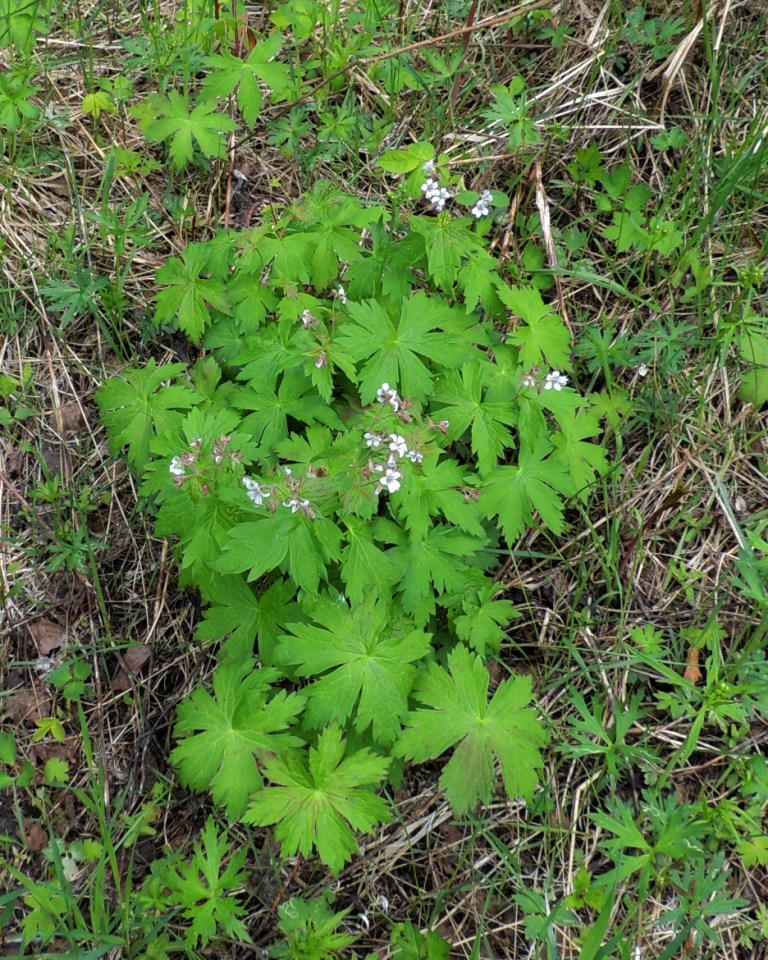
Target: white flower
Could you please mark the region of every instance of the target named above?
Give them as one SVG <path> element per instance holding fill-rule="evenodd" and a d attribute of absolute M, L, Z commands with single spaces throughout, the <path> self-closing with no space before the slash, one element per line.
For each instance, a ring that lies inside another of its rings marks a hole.
<path fill-rule="evenodd" d="M 430 178 L 422 185 L 421 189 L 424 194 L 424 198 L 432 205 L 437 212 L 441 212 L 444 209 L 446 201 L 451 198 L 452 194 L 445 188 L 441 188 L 435 179 Z"/>
<path fill-rule="evenodd" d="M 377 390 L 376 398 L 379 403 L 388 403 L 396 413 L 399 409 L 400 401 L 396 391 L 390 387 L 388 383 L 383 383 L 381 387 Z"/>
<path fill-rule="evenodd" d="M 493 197 L 491 191 L 485 189 L 480 196 L 480 202 L 481 202 L 487 205 L 491 205 L 493 201 Z"/>
<path fill-rule="evenodd" d="M 423 164 L 422 168 L 422 172 L 427 175 L 435 174 L 436 168 L 434 160 L 428 160 Z"/>
<path fill-rule="evenodd" d="M 488 205 L 479 199 L 471 209 L 471 214 L 477 219 L 488 216 L 490 212 Z"/>
<path fill-rule="evenodd" d="M 313 314 L 306 308 L 301 315 L 300 319 L 305 329 L 310 329 L 315 322 L 315 318 Z"/>
<path fill-rule="evenodd" d="M 397 469 L 388 468 L 383 477 L 377 485 L 377 492 L 384 488 L 386 488 L 389 493 L 396 493 L 400 488 L 400 479 L 402 478 L 402 474 Z"/>
<path fill-rule="evenodd" d="M 242 482 L 247 491 L 248 498 L 258 507 L 263 505 L 264 500 L 269 499 L 271 495 L 271 491 L 267 488 L 261 486 L 258 482 L 247 477 L 243 477 Z"/>
<path fill-rule="evenodd" d="M 369 432 L 364 433 L 364 438 L 366 441 L 366 445 L 370 448 L 378 448 L 382 441 L 381 435 L 377 434 L 373 434 Z"/>
<path fill-rule="evenodd" d="M 640 363 L 637 369 L 637 373 L 641 378 L 645 378 L 648 373 L 648 366 L 644 363 Z"/>
<path fill-rule="evenodd" d="M 568 377 L 556 370 L 546 374 L 546 381 L 544 385 L 544 390 L 550 390 L 561 391 L 568 383 Z"/>
<path fill-rule="evenodd" d="M 395 434 L 390 434 L 389 437 L 390 442 L 389 449 L 400 457 L 404 456 L 407 452 L 408 449 L 406 440 L 402 436 Z"/>
<path fill-rule="evenodd" d="M 171 461 L 169 468 L 171 475 L 178 477 L 184 477 L 185 475 L 184 463 L 181 457 L 175 456 Z"/>
<path fill-rule="evenodd" d="M 336 292 L 336 295 L 343 305 L 347 305 L 347 297 L 343 286 L 339 285 L 339 286 Z"/>
<path fill-rule="evenodd" d="M 530 388 L 535 386 L 536 382 L 533 376 L 529 373 L 525 373 L 522 377 L 521 384 L 522 387 Z"/>
<path fill-rule="evenodd" d="M 300 510 L 306 510 L 309 506 L 309 500 L 295 496 L 283 503 L 283 506 L 290 507 L 293 514 Z"/>
<path fill-rule="evenodd" d="M 423 455 L 415 450 L 408 450 L 405 455 L 414 465 L 420 465 L 423 461 Z"/>

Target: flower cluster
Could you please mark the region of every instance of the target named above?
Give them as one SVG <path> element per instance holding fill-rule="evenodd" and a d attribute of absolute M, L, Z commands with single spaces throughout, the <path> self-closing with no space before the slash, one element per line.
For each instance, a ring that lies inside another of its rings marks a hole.
<path fill-rule="evenodd" d="M 407 439 L 398 433 L 382 431 L 364 433 L 363 438 L 369 450 L 385 453 L 387 458 L 383 464 L 369 460 L 367 470 L 363 472 L 372 479 L 376 475 L 375 495 L 385 490 L 389 493 L 395 493 L 400 489 L 403 476 L 401 467 L 404 460 L 408 460 L 414 467 L 423 464 L 424 457 L 417 445 L 410 449 Z M 401 420 L 406 423 L 411 423 L 413 418 L 404 411 L 411 403 L 399 396 L 396 390 L 387 383 L 383 383 L 377 392 L 376 398 L 379 403 L 389 405 Z M 429 428 L 439 430 L 445 434 L 449 422 L 444 421 L 439 424 L 429 423 Z"/>
<path fill-rule="evenodd" d="M 484 190 L 475 204 L 471 209 L 471 213 L 477 220 L 490 214 L 490 205 L 492 202 L 492 195 L 490 191 Z"/>
<path fill-rule="evenodd" d="M 200 437 L 190 443 L 190 450 L 172 458 L 169 465 L 169 471 L 172 475 L 174 484 L 179 488 L 183 486 L 185 481 L 194 477 L 200 477 L 199 460 L 199 452 L 203 441 Z M 211 457 L 216 466 L 220 466 L 224 461 L 237 462 L 242 458 L 239 451 L 229 449 L 232 437 L 223 436 L 215 440 Z M 200 491 L 205 495 L 208 491 L 207 484 L 203 484 Z"/>
<path fill-rule="evenodd" d="M 447 200 L 451 198 L 452 194 L 445 188 L 440 187 L 438 182 L 433 178 L 429 177 L 421 188 L 425 198 L 432 206 L 435 211 L 439 213 L 443 211 Z"/>
<path fill-rule="evenodd" d="M 274 514 L 277 510 L 278 492 L 284 493 L 287 499 L 282 501 L 282 506 L 289 510 L 294 514 L 299 512 L 312 519 L 316 517 L 309 499 L 301 495 L 301 489 L 305 478 L 295 478 L 290 468 L 283 467 L 285 478 L 284 485 L 275 484 L 271 485 L 265 484 L 247 476 L 242 478 L 242 483 L 246 490 L 247 497 L 257 507 L 264 506 Z"/>

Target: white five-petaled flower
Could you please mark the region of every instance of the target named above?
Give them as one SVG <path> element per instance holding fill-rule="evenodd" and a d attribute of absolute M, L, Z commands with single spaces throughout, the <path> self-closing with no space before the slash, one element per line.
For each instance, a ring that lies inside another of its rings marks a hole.
<path fill-rule="evenodd" d="M 383 383 L 376 393 L 376 398 L 379 403 L 388 403 L 396 413 L 399 410 L 400 400 L 396 391 L 390 387 L 388 383 Z"/>
<path fill-rule="evenodd" d="M 305 510 L 309 507 L 310 503 L 308 499 L 300 498 L 295 496 L 283 503 L 283 506 L 291 508 L 291 512 L 295 514 L 299 510 Z"/>
<path fill-rule="evenodd" d="M 424 194 L 425 199 L 431 204 L 438 213 L 444 209 L 446 201 L 452 197 L 452 194 L 445 188 L 440 187 L 437 181 L 430 177 L 422 186 L 421 189 Z"/>
<path fill-rule="evenodd" d="M 376 493 L 385 488 L 390 493 L 396 493 L 400 488 L 400 482 L 402 475 L 400 471 L 391 467 L 386 470 L 384 475 L 377 484 Z"/>
<path fill-rule="evenodd" d="M 171 461 L 169 468 L 170 472 L 173 476 L 180 477 L 185 476 L 185 466 L 181 456 L 175 456 Z"/>
<path fill-rule="evenodd" d="M 337 297 L 343 305 L 347 305 L 347 297 L 343 286 L 339 285 L 336 294 Z"/>
<path fill-rule="evenodd" d="M 408 449 L 406 440 L 401 436 L 393 433 L 389 435 L 390 444 L 389 445 L 389 449 L 400 457 L 406 455 Z"/>
<path fill-rule="evenodd" d="M 479 219 L 489 215 L 490 211 L 490 207 L 493 199 L 492 194 L 489 190 L 484 190 L 475 204 L 471 209 L 472 215 Z"/>
<path fill-rule="evenodd" d="M 405 456 L 415 465 L 420 465 L 423 461 L 423 455 L 414 449 L 406 452 Z"/>
<path fill-rule="evenodd" d="M 247 491 L 248 498 L 258 507 L 262 506 L 265 500 L 270 498 L 271 494 L 271 490 L 262 486 L 256 481 L 247 477 L 243 477 L 242 482 Z"/>
<path fill-rule="evenodd" d="M 530 388 L 535 386 L 536 384 L 535 378 L 529 373 L 524 373 L 522 377 L 521 384 L 522 387 Z"/>
<path fill-rule="evenodd" d="M 375 434 L 368 432 L 364 433 L 364 438 L 366 441 L 366 445 L 370 448 L 378 448 L 381 444 L 383 437 L 379 434 Z"/>
<path fill-rule="evenodd" d="M 422 168 L 422 172 L 428 176 L 436 172 L 436 168 L 434 160 L 428 160 L 423 164 Z"/>
<path fill-rule="evenodd" d="M 568 377 L 557 370 L 547 373 L 545 380 L 544 389 L 549 390 L 561 391 L 568 383 Z"/>

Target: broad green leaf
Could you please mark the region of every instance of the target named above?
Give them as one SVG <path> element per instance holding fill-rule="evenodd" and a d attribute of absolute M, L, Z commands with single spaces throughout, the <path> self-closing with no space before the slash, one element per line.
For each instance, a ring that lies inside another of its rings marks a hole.
<path fill-rule="evenodd" d="M 346 323 L 337 338 L 355 361 L 364 361 L 361 370 L 361 396 L 364 403 L 371 403 L 382 383 L 396 384 L 401 395 L 423 400 L 432 393 L 433 374 L 431 368 L 452 368 L 472 356 L 471 338 L 472 320 L 450 307 L 442 300 L 420 292 L 404 301 L 399 319 L 395 322 L 377 301 L 369 301 L 359 304 L 349 303 L 347 309 L 354 323 Z"/>
<path fill-rule="evenodd" d="M 236 130 L 237 124 L 231 118 L 216 112 L 216 101 L 204 101 L 194 107 L 190 104 L 188 98 L 174 89 L 166 95 L 154 94 L 132 111 L 139 120 L 140 128 L 150 143 L 169 141 L 169 149 L 172 165 L 179 171 L 192 161 L 194 153 L 193 141 L 197 143 L 200 152 L 207 158 L 220 158 L 226 155 L 227 141 L 224 134 Z"/>
<path fill-rule="evenodd" d="M 194 343 L 198 343 L 211 319 L 209 305 L 223 314 L 229 314 L 232 309 L 224 283 L 217 280 L 205 278 L 200 274 L 207 269 L 208 253 L 203 247 L 194 245 L 187 247 L 181 258 L 172 258 L 158 271 L 157 282 L 165 286 L 155 295 L 156 307 L 155 318 L 158 323 L 176 322 L 180 330 L 188 336 Z"/>
<path fill-rule="evenodd" d="M 322 598 L 311 610 L 311 623 L 288 625 L 293 636 L 284 638 L 277 652 L 278 661 L 294 666 L 299 677 L 319 677 L 302 692 L 308 699 L 306 719 L 314 728 L 323 728 L 335 719 L 344 725 L 351 716 L 357 733 L 363 733 L 370 728 L 375 741 L 387 747 L 396 739 L 408 709 L 408 698 L 416 672 L 415 664 L 430 651 L 430 638 L 410 622 L 395 615 L 388 601 L 371 598 L 351 609 L 344 603 Z"/>
<path fill-rule="evenodd" d="M 127 447 L 126 459 L 141 472 L 149 460 L 151 439 L 157 434 L 171 434 L 179 430 L 183 421 L 180 411 L 190 409 L 200 397 L 186 385 L 165 385 L 167 381 L 176 380 L 186 369 L 184 364 L 171 364 L 158 367 L 153 359 L 149 359 L 144 367 L 125 371 L 120 379 L 112 379 L 97 392 L 95 398 L 108 434 L 110 455 L 115 456 L 123 447 Z"/>
<path fill-rule="evenodd" d="M 498 291 L 501 300 L 525 323 L 508 336 L 508 341 L 520 347 L 520 362 L 525 369 L 529 370 L 543 364 L 557 370 L 570 369 L 570 335 L 562 320 L 553 313 L 549 307 L 545 305 L 538 290 L 531 287 L 515 287 L 499 286 Z"/>
<path fill-rule="evenodd" d="M 275 833 L 284 859 L 299 853 L 308 858 L 315 848 L 321 860 L 337 875 L 358 846 L 352 830 L 371 834 L 379 824 L 391 821 L 385 802 L 374 793 L 372 788 L 379 785 L 386 775 L 391 759 L 378 757 L 365 748 L 345 758 L 345 743 L 337 726 L 332 726 L 319 735 L 316 745 L 310 748 L 308 760 L 286 751 L 267 760 L 264 765 L 264 774 L 273 784 L 256 793 L 244 818 L 245 822 L 261 826 L 276 825 Z"/>
<path fill-rule="evenodd" d="M 577 492 L 566 464 L 549 456 L 553 448 L 551 441 L 545 436 L 540 436 L 533 447 L 522 442 L 517 466 L 499 466 L 484 482 L 480 499 L 480 506 L 485 516 L 491 519 L 498 516 L 507 544 L 511 546 L 534 522 L 534 511 L 538 512 L 544 525 L 558 535 L 563 531 L 564 498 Z"/>
<path fill-rule="evenodd" d="M 415 696 L 425 706 L 410 713 L 407 727 L 395 748 L 395 753 L 419 763 L 435 759 L 454 746 L 455 751 L 441 775 L 440 784 L 457 816 L 470 811 L 478 801 L 490 802 L 495 784 L 494 758 L 499 761 L 507 795 L 511 799 L 519 796 L 530 800 L 538 781 L 538 771 L 544 767 L 540 751 L 547 741 L 544 728 L 529 705 L 531 698 L 531 682 L 529 677 L 518 677 L 502 682 L 488 703 L 489 675 L 481 660 L 461 645 L 448 656 L 448 671 L 432 663 Z"/>
<path fill-rule="evenodd" d="M 263 97 L 259 84 L 260 80 L 279 95 L 287 94 L 292 88 L 289 65 L 271 62 L 281 49 L 281 38 L 279 33 L 275 33 L 266 39 L 256 44 L 248 56 L 243 60 L 227 52 L 206 57 L 205 64 L 213 69 L 203 79 L 203 86 L 211 98 L 224 99 L 237 90 L 237 103 L 246 126 L 253 127 L 260 114 L 263 104 Z"/>
<path fill-rule="evenodd" d="M 270 684 L 280 676 L 276 670 L 258 668 L 252 659 L 242 661 L 228 661 L 218 666 L 213 679 L 213 696 L 202 687 L 197 687 L 179 707 L 174 735 L 182 741 L 171 753 L 171 762 L 177 767 L 182 783 L 198 792 L 209 790 L 215 802 L 223 806 L 229 818 L 239 818 L 245 810 L 249 796 L 263 786 L 256 759 L 273 752 L 282 753 L 302 742 L 287 732 L 305 705 L 302 697 L 280 691 L 270 698 Z"/>

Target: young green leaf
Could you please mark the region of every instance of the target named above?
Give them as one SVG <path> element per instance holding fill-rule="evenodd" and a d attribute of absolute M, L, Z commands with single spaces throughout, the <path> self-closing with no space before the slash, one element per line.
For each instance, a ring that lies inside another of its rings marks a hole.
<path fill-rule="evenodd" d="M 150 442 L 156 434 L 172 433 L 179 430 L 184 416 L 178 411 L 190 409 L 201 398 L 185 384 L 164 386 L 164 382 L 178 378 L 186 370 L 184 364 L 171 364 L 158 367 L 151 358 L 144 367 L 125 371 L 120 379 L 112 379 L 98 391 L 95 398 L 108 433 L 110 455 L 115 456 L 124 446 L 128 448 L 126 456 L 129 463 L 140 471 L 148 463 Z"/>
<path fill-rule="evenodd" d="M 379 785 L 387 773 L 391 759 L 376 756 L 366 748 L 344 758 L 345 744 L 338 727 L 332 726 L 319 735 L 316 746 L 310 748 L 308 762 L 299 756 L 286 752 L 265 761 L 264 775 L 277 786 L 264 787 L 255 795 L 243 820 L 259 826 L 277 825 L 275 834 L 285 858 L 299 853 L 306 857 L 316 848 L 320 858 L 336 875 L 351 858 L 357 846 L 352 830 L 371 834 L 377 825 L 391 821 L 386 803 L 374 793 L 372 787 Z"/>
<path fill-rule="evenodd" d="M 520 362 L 526 370 L 542 364 L 559 370 L 570 369 L 570 335 L 562 320 L 544 303 L 538 290 L 531 287 L 514 287 L 500 286 L 497 291 L 502 301 L 525 323 L 519 327 L 508 338 L 510 342 L 520 347 Z"/>
<path fill-rule="evenodd" d="M 349 303 L 347 309 L 354 322 L 343 327 L 338 339 L 355 361 L 364 361 L 361 370 L 361 395 L 364 403 L 370 403 L 383 382 L 398 384 L 403 396 L 424 399 L 431 394 L 433 377 L 427 362 L 450 369 L 472 357 L 470 329 L 473 321 L 441 300 L 419 292 L 404 302 L 400 316 L 395 322 L 378 302 L 370 301 L 360 304 Z"/>
<path fill-rule="evenodd" d="M 597 477 L 605 474 L 609 467 L 604 449 L 599 445 L 588 440 L 603 433 L 598 417 L 593 411 L 576 413 L 569 409 L 558 417 L 561 431 L 553 435 L 552 440 L 556 451 L 555 458 L 563 461 L 568 467 L 575 491 L 582 499 L 586 499 L 588 491 Z"/>
<path fill-rule="evenodd" d="M 538 512 L 544 525 L 557 534 L 563 530 L 564 497 L 573 495 L 576 491 L 566 464 L 548 456 L 554 446 L 546 436 L 540 436 L 532 447 L 522 442 L 517 466 L 503 466 L 498 468 L 486 479 L 481 493 L 480 504 L 485 515 L 490 519 L 498 516 L 507 544 L 513 544 L 534 521 L 534 510 Z"/>
<path fill-rule="evenodd" d="M 481 657 L 485 657 L 487 652 L 497 653 L 505 636 L 504 628 L 513 620 L 520 616 L 511 600 L 499 600 L 495 599 L 501 588 L 499 584 L 487 582 L 468 592 L 463 601 L 463 614 L 454 620 L 454 628 L 458 637 L 468 643 Z"/>
<path fill-rule="evenodd" d="M 230 314 L 231 305 L 224 285 L 221 281 L 200 276 L 208 269 L 208 253 L 202 245 L 189 245 L 180 258 L 172 258 L 157 272 L 157 281 L 165 287 L 155 295 L 156 307 L 155 318 L 158 323 L 176 322 L 180 330 L 188 336 L 194 343 L 198 343 L 211 319 L 209 305 L 221 313 Z"/>
<path fill-rule="evenodd" d="M 217 668 L 213 680 L 213 697 L 202 687 L 197 687 L 179 707 L 174 735 L 182 740 L 171 754 L 171 761 L 178 769 L 181 782 L 199 793 L 209 788 L 214 801 L 223 806 L 230 818 L 238 818 L 244 812 L 250 795 L 261 788 L 263 783 L 256 760 L 271 751 L 281 752 L 300 745 L 302 741 L 286 731 L 299 715 L 305 702 L 303 697 L 280 691 L 270 699 L 271 683 L 280 676 L 276 670 L 269 668 L 259 669 L 251 659 L 240 661 L 226 661 Z"/>
<path fill-rule="evenodd" d="M 283 95 L 291 89 L 290 72 L 286 64 L 270 62 L 280 52 L 281 38 L 280 33 L 274 33 L 266 39 L 257 43 L 245 60 L 226 52 L 206 57 L 205 64 L 213 69 L 203 80 L 203 87 L 210 98 L 225 99 L 237 89 L 237 104 L 246 125 L 252 128 L 260 114 L 264 103 L 259 80 L 279 95 Z"/>
<path fill-rule="evenodd" d="M 410 223 L 414 232 L 424 238 L 429 272 L 434 279 L 438 287 L 447 293 L 451 293 L 463 261 L 471 258 L 482 249 L 482 242 L 476 233 L 466 227 L 471 218 L 456 219 L 446 212 L 434 217 L 412 217 Z"/>
<path fill-rule="evenodd" d="M 230 118 L 216 112 L 216 101 L 205 101 L 192 108 L 187 97 L 172 89 L 168 95 L 153 94 L 133 111 L 145 136 L 151 144 L 170 140 L 169 151 L 172 164 L 176 170 L 181 170 L 191 162 L 194 154 L 193 139 L 206 158 L 220 158 L 226 154 L 227 142 L 223 134 L 235 130 L 238 125 Z"/>
<path fill-rule="evenodd" d="M 161 858 L 152 865 L 154 874 L 173 894 L 174 904 L 181 908 L 182 916 L 190 922 L 185 935 L 186 942 L 193 948 L 199 943 L 204 947 L 220 932 L 246 943 L 251 943 L 247 928 L 241 919 L 246 911 L 233 894 L 247 882 L 247 874 L 243 869 L 248 852 L 244 850 L 234 853 L 224 868 L 223 864 L 232 845 L 226 833 L 218 836 L 213 820 L 209 817 L 200 835 L 203 844 L 195 843 L 193 857 L 189 863 Z"/>
<path fill-rule="evenodd" d="M 516 424 L 518 419 L 517 410 L 508 402 L 490 402 L 485 395 L 494 373 L 494 366 L 484 359 L 463 365 L 460 371 L 454 371 L 443 377 L 434 399 L 439 406 L 435 419 L 444 418 L 450 422 L 449 439 L 459 439 L 467 430 L 471 430 L 471 448 L 477 456 L 478 472 L 485 476 L 494 469 L 506 450 L 515 446 L 509 427 Z"/>
<path fill-rule="evenodd" d="M 528 708 L 531 698 L 531 682 L 529 677 L 518 677 L 502 682 L 488 703 L 489 675 L 481 660 L 461 645 L 448 656 L 448 672 L 435 664 L 431 665 L 415 695 L 427 708 L 413 711 L 408 718 L 408 725 L 395 748 L 395 754 L 419 762 L 435 759 L 452 747 L 457 747 L 441 775 L 440 784 L 456 814 L 467 813 L 479 800 L 486 803 L 490 800 L 495 784 L 494 757 L 498 759 L 508 797 L 532 797 L 543 762 L 539 750 L 547 741 L 546 733 L 534 710 Z"/>
<path fill-rule="evenodd" d="M 415 664 L 430 651 L 430 636 L 414 627 L 413 623 L 395 615 L 390 604 L 371 598 L 352 609 L 344 603 L 323 598 L 310 610 L 313 623 L 288 625 L 293 636 L 284 638 L 277 652 L 277 661 L 293 665 L 299 677 L 320 677 L 302 692 L 308 697 L 306 719 L 313 727 L 322 728 L 335 719 L 343 724 L 352 716 L 355 730 L 361 734 L 371 727 L 374 740 L 385 746 L 394 742 L 400 732 L 403 718 L 408 712 L 408 699 L 416 672 Z"/>

